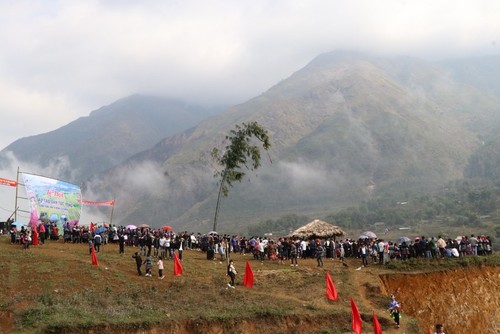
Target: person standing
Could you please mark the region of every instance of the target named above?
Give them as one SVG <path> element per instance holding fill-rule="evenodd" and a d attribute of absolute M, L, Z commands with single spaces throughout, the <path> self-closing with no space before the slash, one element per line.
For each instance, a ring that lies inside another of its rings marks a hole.
<path fill-rule="evenodd" d="M 159 236 L 155 233 L 153 233 L 153 241 L 154 257 L 158 257 L 159 255 Z"/>
<path fill-rule="evenodd" d="M 323 267 L 324 248 L 324 247 L 319 239 L 316 240 L 315 254 L 317 261 L 317 267 Z"/>
<path fill-rule="evenodd" d="M 263 262 L 265 257 L 265 250 L 266 244 L 262 238 L 258 243 L 259 258 L 261 262 Z"/>
<path fill-rule="evenodd" d="M 164 279 L 163 270 L 164 268 L 163 259 L 160 255 L 158 258 L 157 265 L 158 265 L 159 277 L 157 278 L 161 279 Z"/>
<path fill-rule="evenodd" d="M 146 256 L 147 254 L 146 241 L 146 237 L 144 233 L 143 233 L 138 236 L 139 237 L 138 241 L 140 249 L 139 253 L 142 257 L 143 255 Z M 139 233 L 141 233 L 140 231 Z"/>
<path fill-rule="evenodd" d="M 389 308 L 391 315 L 393 318 L 396 324 L 397 328 L 401 327 L 400 326 L 400 305 L 398 301 L 396 299 L 394 295 L 391 295 L 391 300 L 389 303 Z"/>
<path fill-rule="evenodd" d="M 228 283 L 228 287 L 235 289 L 234 288 L 234 283 L 237 272 L 234 266 L 234 263 L 232 259 L 229 262 L 227 269 L 227 274 L 230 278 L 230 283 Z"/>
<path fill-rule="evenodd" d="M 124 254 L 125 238 L 124 234 L 122 232 L 119 236 L 119 240 L 118 238 L 119 244 L 119 254 Z"/>
<path fill-rule="evenodd" d="M 436 243 L 439 251 L 439 253 L 441 257 L 442 258 L 446 257 L 446 242 L 442 237 L 440 234 Z"/>
<path fill-rule="evenodd" d="M 146 273 L 145 276 L 148 277 L 152 277 L 152 270 L 153 266 L 152 257 L 148 255 L 144 261 Z"/>
<path fill-rule="evenodd" d="M 219 260 L 221 264 L 225 259 L 225 255 L 226 243 L 224 239 L 221 239 L 217 244 L 217 253 L 219 254 L 220 258 Z"/>
<path fill-rule="evenodd" d="M 300 258 L 302 259 L 306 257 L 307 248 L 307 244 L 305 240 L 303 238 L 300 242 Z"/>
<path fill-rule="evenodd" d="M 44 244 L 45 242 L 45 233 L 46 231 L 44 223 L 43 222 L 39 225 L 38 230 L 39 228 L 39 234 L 41 243 Z"/>
<path fill-rule="evenodd" d="M 345 258 L 345 252 L 344 243 L 341 241 L 339 244 L 339 261 L 343 263 Z"/>
<path fill-rule="evenodd" d="M 290 240 L 289 244 L 289 248 L 291 264 L 292 268 L 293 266 L 297 267 L 298 266 L 297 261 L 297 247 L 294 241 L 292 240 Z"/>
<path fill-rule="evenodd" d="M 385 244 L 383 239 L 380 239 L 377 245 L 378 251 L 379 264 L 383 264 L 384 260 L 384 250 Z"/>
<path fill-rule="evenodd" d="M 178 250 L 179 260 L 181 260 L 182 262 L 183 254 L 183 248 L 184 238 L 180 237 L 179 240 L 179 245 Z"/>
<path fill-rule="evenodd" d="M 141 276 L 142 274 L 141 268 L 142 264 L 142 259 L 141 255 L 137 252 L 135 252 L 133 256 L 132 254 L 132 258 L 134 258 L 136 262 L 137 270 L 138 275 Z"/>
<path fill-rule="evenodd" d="M 34 229 L 33 227 L 32 234 L 32 245 L 35 246 L 39 244 L 39 237 L 38 232 L 36 226 Z"/>
<path fill-rule="evenodd" d="M 159 242 L 160 251 L 160 255 L 159 256 L 164 259 L 166 257 L 166 253 L 167 237 L 166 239 L 165 234 L 163 234 L 160 239 Z"/>
<path fill-rule="evenodd" d="M 367 261 L 368 255 L 368 248 L 365 242 L 363 240 L 359 252 L 362 260 L 362 264 L 364 267 L 368 266 L 368 259 Z"/>
<path fill-rule="evenodd" d="M 149 257 L 151 256 L 151 252 L 154 240 L 153 238 L 154 238 L 152 234 L 148 231 L 146 231 L 145 242 L 146 242 L 147 252 L 147 257 Z"/>
<path fill-rule="evenodd" d="M 469 240 L 471 247 L 471 251 L 473 256 L 477 256 L 478 254 L 477 250 L 478 248 L 478 240 L 473 233 L 469 239 Z"/>

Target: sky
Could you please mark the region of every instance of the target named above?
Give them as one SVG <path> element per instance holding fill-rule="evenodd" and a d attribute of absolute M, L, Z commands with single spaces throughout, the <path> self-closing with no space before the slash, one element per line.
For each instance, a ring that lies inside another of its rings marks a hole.
<path fill-rule="evenodd" d="M 143 0 L 79 0 L 67 1 L 43 0 L 0 0 L 0 150 L 18 139 L 52 131 L 119 99 L 137 93 L 178 99 L 206 106 L 239 104 L 259 95 L 305 66 L 319 54 L 336 50 L 350 50 L 382 56 L 409 56 L 432 60 L 500 54 L 500 1 L 492 0 L 302 0 Z M 6 214 L 11 206 L 12 194 L 0 191 L 0 213 Z M 1 171 L 0 178 L 16 179 L 14 162 L 10 169 Z M 58 175 L 29 166 L 23 165 L 24 170 L 36 170 L 43 175 Z M 49 168 L 61 168 L 60 164 Z M 8 198 L 6 205 L 2 197 Z"/>
<path fill-rule="evenodd" d="M 142 1 L 120 0 L 45 1 L 27 0 L 0 0 L 0 111 L 1 115 L 0 150 L 19 138 L 49 132 L 116 100 L 136 93 L 176 98 L 204 105 L 238 104 L 260 94 L 301 68 L 321 53 L 342 49 L 387 56 L 405 55 L 432 60 L 496 54 L 500 53 L 500 1 L 422 0 L 417 1 L 371 0 L 256 0 L 248 1 L 218 0 L 152 0 Z"/>
<path fill-rule="evenodd" d="M 19 138 L 49 132 L 116 100 L 137 93 L 176 98 L 203 105 L 238 104 L 260 94 L 306 65 L 319 54 L 340 49 L 358 51 L 387 56 L 407 55 L 432 60 L 483 55 L 500 54 L 500 2 L 479 0 L 382 1 L 364 0 L 267 0 L 236 1 L 230 0 L 154 0 L 142 1 L 120 0 L 45 1 L 29 0 L 0 0 L 0 109 L 1 113 L 0 150 Z"/>

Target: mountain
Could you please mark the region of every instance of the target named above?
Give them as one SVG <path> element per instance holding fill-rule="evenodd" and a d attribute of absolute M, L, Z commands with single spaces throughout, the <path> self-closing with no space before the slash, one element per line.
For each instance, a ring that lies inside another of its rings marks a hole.
<path fill-rule="evenodd" d="M 215 166 L 208 157 L 212 147 L 219 147 L 226 134 L 238 123 L 256 121 L 268 130 L 273 145 L 268 158 L 264 155 L 264 165 L 255 173 L 249 173 L 244 181 L 231 189 L 228 198 L 223 198 L 219 221 L 220 230 L 244 231 L 249 223 L 290 214 L 307 215 L 317 217 L 370 198 L 387 194 L 406 196 L 411 193 L 430 191 L 452 180 L 462 179 L 470 158 L 485 140 L 494 138 L 500 123 L 499 77 L 485 70 L 480 71 L 481 76 L 462 70 L 468 60 L 435 63 L 407 57 L 383 58 L 348 52 L 333 52 L 318 56 L 306 66 L 257 97 L 203 121 L 197 127 L 164 139 L 149 150 L 136 155 L 90 182 L 88 186 L 95 191 L 117 199 L 115 212 L 119 212 L 119 223 L 127 224 L 144 221 L 154 226 L 168 224 L 180 229 L 207 231 L 211 229 L 217 191 L 217 180 L 212 177 Z M 474 58 L 474 66 L 480 67 L 482 63 Z M 493 63 L 489 58 L 486 67 Z"/>
<path fill-rule="evenodd" d="M 91 112 L 89 116 L 80 118 L 52 132 L 24 138 L 15 141 L 0 152 L 0 163 L 6 163 L 6 152 L 12 152 L 19 160 L 35 164 L 43 168 L 55 163 L 66 166 L 58 169 L 58 178 L 70 181 L 79 182 L 91 176 L 104 171 L 122 162 L 129 157 L 134 154 L 150 148 L 160 140 L 166 137 L 185 130 L 196 125 L 203 119 L 217 112 L 193 105 L 189 105 L 181 101 L 150 96 L 138 95 L 133 95 L 120 100 Z"/>
<path fill-rule="evenodd" d="M 136 95 L 115 102 L 50 133 L 18 140 L 0 152 L 5 157 L 10 150 L 22 160 L 46 166 L 55 163 L 59 168 L 58 178 L 83 184 L 84 196 L 89 199 L 102 200 L 116 199 L 113 224 L 147 223 L 153 226 L 172 225 L 176 230 L 211 231 L 218 187 L 214 174 L 216 166 L 209 156 L 213 147 L 223 148 L 223 139 L 237 124 L 256 121 L 268 130 L 272 146 L 263 156 L 263 166 L 230 189 L 229 197 L 222 199 L 219 220 L 220 231 L 245 232 L 249 224 L 288 215 L 323 217 L 341 209 L 388 195 L 404 199 L 412 194 L 428 192 L 465 177 L 497 179 L 500 150 L 496 150 L 500 128 L 500 77 L 498 72 L 500 57 L 490 57 L 433 62 L 407 57 L 385 58 L 344 51 L 321 54 L 306 66 L 260 95 L 220 113 L 206 110 L 177 101 Z"/>

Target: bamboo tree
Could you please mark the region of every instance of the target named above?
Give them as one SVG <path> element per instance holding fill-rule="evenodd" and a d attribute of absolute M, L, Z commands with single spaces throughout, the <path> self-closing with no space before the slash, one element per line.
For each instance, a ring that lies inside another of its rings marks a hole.
<path fill-rule="evenodd" d="M 223 152 L 216 148 L 212 148 L 211 156 L 222 169 L 215 172 L 214 177 L 220 178 L 218 195 L 215 210 L 213 230 L 217 232 L 217 222 L 220 204 L 222 196 L 227 197 L 229 193 L 229 189 L 235 181 L 241 182 L 245 174 L 244 168 L 252 171 L 260 167 L 261 163 L 260 147 L 267 151 L 271 146 L 267 130 L 256 122 L 252 122 L 247 124 L 236 125 L 234 129 L 225 138 L 228 143 Z"/>

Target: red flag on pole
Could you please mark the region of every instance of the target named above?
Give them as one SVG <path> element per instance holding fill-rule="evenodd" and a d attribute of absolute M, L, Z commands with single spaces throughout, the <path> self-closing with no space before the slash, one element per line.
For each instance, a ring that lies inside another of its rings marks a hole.
<path fill-rule="evenodd" d="M 91 249 L 92 261 L 92 265 L 98 266 L 98 262 L 96 254 L 94 247 L 94 245 L 92 245 Z"/>
<path fill-rule="evenodd" d="M 375 313 L 375 311 L 373 311 L 373 320 L 374 334 L 382 334 L 382 331 L 381 326 Z"/>
<path fill-rule="evenodd" d="M 243 281 L 243 285 L 251 288 L 252 286 L 253 288 L 254 280 L 254 275 L 249 263 L 247 260 L 246 265 L 246 267 Z"/>
<path fill-rule="evenodd" d="M 326 294 L 328 299 L 332 300 L 336 300 L 338 296 L 338 293 L 333 282 L 329 273 L 327 271 L 326 273 Z"/>
<path fill-rule="evenodd" d="M 360 314 L 358 309 L 352 297 L 350 297 L 352 316 L 352 329 L 355 334 L 362 334 L 362 322 Z"/>
<path fill-rule="evenodd" d="M 0 185 L 10 186 L 13 187 L 17 187 L 17 181 L 7 179 L 3 178 L 0 178 Z"/>
<path fill-rule="evenodd" d="M 174 253 L 174 276 L 182 276 L 183 270 L 182 264 L 181 263 L 177 255 L 177 253 Z"/>

